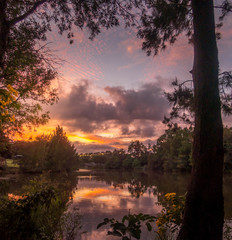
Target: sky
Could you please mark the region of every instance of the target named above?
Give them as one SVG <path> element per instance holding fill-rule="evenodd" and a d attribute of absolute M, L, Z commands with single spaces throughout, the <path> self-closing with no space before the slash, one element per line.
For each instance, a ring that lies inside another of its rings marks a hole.
<path fill-rule="evenodd" d="M 28 135 L 32 134 L 50 133 L 58 124 L 64 128 L 70 141 L 72 141 L 80 153 L 113 150 L 117 148 L 126 148 L 132 140 L 139 140 L 146 144 L 154 144 L 164 131 L 166 127 L 162 122 L 164 116 L 168 116 L 170 107 L 163 93 L 172 91 L 170 83 L 176 78 L 180 81 L 191 79 L 191 74 L 193 55 L 193 47 L 188 43 L 188 39 L 184 36 L 180 36 L 175 44 L 160 52 L 158 56 L 146 56 L 145 52 L 141 50 L 141 40 L 137 38 L 134 30 L 119 27 L 108 30 L 104 30 L 92 41 L 88 39 L 89 35 L 88 31 L 75 31 L 74 43 L 70 45 L 65 35 L 61 36 L 54 31 L 48 35 L 49 46 L 57 57 L 63 60 L 62 64 L 58 67 L 59 77 L 53 84 L 59 89 L 59 102 L 52 106 L 46 106 L 45 109 L 50 111 L 50 120 L 47 124 L 36 129 Z M 218 41 L 220 71 L 232 70 L 232 28 L 228 17 L 221 31 L 222 39 Z M 224 119 L 224 123 L 229 123 L 229 119 Z"/>

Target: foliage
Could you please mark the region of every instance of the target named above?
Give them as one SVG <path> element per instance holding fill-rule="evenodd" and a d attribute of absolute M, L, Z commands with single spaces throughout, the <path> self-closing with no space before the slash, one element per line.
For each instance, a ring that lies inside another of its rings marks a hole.
<path fill-rule="evenodd" d="M 54 216 L 51 216 L 52 211 L 60 211 L 59 208 L 61 207 L 58 199 L 54 190 L 49 188 L 33 194 L 21 196 L 20 197 L 14 196 L 10 197 L 10 199 L 1 199 L 0 206 L 0 231 L 2 239 L 23 239 L 27 240 L 32 239 L 53 239 L 56 229 L 56 223 Z"/>
<path fill-rule="evenodd" d="M 125 151 L 119 150 L 115 150 L 112 152 L 109 151 L 100 153 L 94 153 L 84 154 L 80 156 L 82 163 L 94 162 L 99 167 L 104 167 L 108 169 L 121 169 L 130 170 L 134 169 L 139 168 L 144 164 L 148 164 L 148 169 L 159 171 L 191 171 L 192 165 L 192 143 L 193 133 L 192 128 L 181 128 L 176 126 L 166 130 L 164 134 L 158 138 L 156 144 L 152 146 L 152 150 L 142 152 L 141 157 L 137 158 L 133 158 L 131 154 L 126 154 Z M 225 152 L 224 161 L 224 171 L 231 171 L 232 167 L 232 128 L 225 127 L 224 130 L 224 148 Z M 147 149 L 147 146 L 142 145 Z M 139 142 L 138 145 L 143 144 Z M 146 158 L 146 161 L 142 160 Z"/>
<path fill-rule="evenodd" d="M 152 149 L 154 154 L 150 156 L 150 161 L 149 165 L 154 169 L 169 171 L 179 170 L 180 171 L 187 171 L 191 169 L 191 153 L 192 135 L 192 131 L 186 128 L 183 129 L 179 128 L 173 128 L 165 131 L 165 132 L 162 136 L 158 138 L 157 142 Z"/>
<path fill-rule="evenodd" d="M 193 88 L 193 84 L 192 80 L 188 80 L 181 83 L 179 83 L 177 79 L 171 83 L 174 88 L 173 92 L 165 93 L 167 99 L 172 107 L 169 117 L 165 117 L 163 122 L 170 127 L 175 126 L 174 120 L 177 119 L 182 120 L 186 124 L 193 126 L 194 122 L 194 101 Z M 226 71 L 219 74 L 219 85 L 221 104 L 221 109 L 224 115 L 232 115 L 232 99 L 231 95 L 232 81 L 232 75 L 230 71 Z"/>
<path fill-rule="evenodd" d="M 123 165 L 123 168 L 128 170 L 133 169 L 133 163 L 134 159 L 129 155 L 124 159 L 123 163 L 122 167 Z"/>
<path fill-rule="evenodd" d="M 232 170 L 232 128 L 230 128 L 226 127 L 225 129 L 224 127 L 224 136 L 223 134 L 224 142 L 224 171 L 227 172 Z"/>
<path fill-rule="evenodd" d="M 79 212 L 79 209 L 75 207 L 70 210 L 67 210 L 62 216 L 60 222 L 60 233 L 58 232 L 59 236 L 60 234 L 61 239 L 70 240 L 76 239 L 77 237 L 81 237 L 79 236 L 84 233 L 82 230 L 81 220 L 82 218 Z"/>
<path fill-rule="evenodd" d="M 69 171 L 75 168 L 77 165 L 78 158 L 75 147 L 69 141 L 67 137 L 65 132 L 64 132 L 62 127 L 58 126 L 51 137 L 50 142 L 49 140 L 47 155 L 46 154 L 45 168 L 54 171 L 62 171 L 64 170 Z"/>
<path fill-rule="evenodd" d="M 70 199 L 72 195 L 72 190 L 75 185 L 76 187 L 76 178 L 70 175 L 69 177 L 59 174 L 59 180 L 50 174 L 44 174 L 29 181 L 23 186 L 21 190 L 17 189 L 17 195 L 11 194 L 6 195 L 0 199 L 0 231 L 2 239 L 23 239 L 27 240 L 38 239 L 56 240 L 61 239 L 71 240 L 70 236 L 81 234 L 81 217 L 77 208 L 73 208 L 71 212 L 67 210 L 71 204 Z M 74 182 L 70 185 L 70 180 L 74 180 Z"/>
<path fill-rule="evenodd" d="M 108 169 L 120 169 L 122 165 L 122 161 L 118 156 L 112 157 L 112 156 L 105 162 L 104 167 Z"/>
<path fill-rule="evenodd" d="M 49 142 L 49 136 L 41 135 L 43 136 L 38 137 L 33 141 L 28 142 L 24 141 L 19 141 L 14 143 L 15 154 L 22 155 L 22 157 L 18 162 L 20 166 L 20 169 L 24 172 L 32 171 L 33 172 L 39 172 L 46 169 L 45 166 Z"/>
<path fill-rule="evenodd" d="M 78 156 L 75 147 L 69 141 L 62 127 L 58 126 L 52 135 L 43 135 L 35 139 L 35 141 L 28 142 L 24 142 L 20 141 L 15 143 L 15 152 L 23 156 L 19 163 L 21 170 L 24 171 L 41 172 L 42 170 L 61 171 L 70 171 L 78 167 Z"/>
<path fill-rule="evenodd" d="M 146 155 L 147 150 L 146 146 L 141 142 L 137 140 L 136 140 L 134 141 L 133 141 L 129 144 L 128 149 L 128 153 L 131 154 L 132 157 L 134 158 L 138 158 L 138 159 L 142 157 L 145 153 Z"/>
<path fill-rule="evenodd" d="M 11 157 L 12 153 L 12 143 L 9 137 L 0 129 L 0 156 L 5 157 L 3 158 L 7 158 Z"/>
<path fill-rule="evenodd" d="M 118 221 L 113 218 L 111 219 L 107 218 L 106 217 L 102 223 L 98 224 L 97 229 L 105 225 L 110 224 L 110 229 L 106 235 L 111 235 L 119 237 L 123 240 L 130 239 L 140 239 L 141 235 L 141 231 L 142 223 L 146 226 L 148 231 L 154 231 L 152 223 L 155 221 L 158 228 L 157 232 L 155 231 L 157 235 L 157 239 L 161 240 L 168 239 L 167 236 L 168 234 L 174 236 L 177 232 L 182 221 L 182 216 L 184 208 L 185 202 L 185 196 L 177 196 L 176 193 L 167 193 L 161 199 L 158 204 L 162 205 L 162 209 L 160 213 L 155 217 L 155 216 L 139 213 L 141 214 L 131 214 L 125 215 L 122 219 L 122 221 Z M 127 220 L 127 224 L 125 223 Z"/>
<path fill-rule="evenodd" d="M 1 88 L 0 89 L 0 127 L 6 122 L 14 122 L 15 120 L 15 116 L 12 114 L 10 114 L 9 109 L 11 109 L 12 105 L 14 107 L 18 107 L 18 105 L 16 103 L 16 99 L 18 96 L 18 92 L 9 84 L 8 84 L 5 89 Z"/>
<path fill-rule="evenodd" d="M 158 228 L 158 232 L 159 236 L 163 237 L 170 232 L 173 234 L 177 231 L 179 227 L 182 222 L 183 213 L 185 204 L 185 196 L 179 196 L 178 197 L 176 193 L 167 193 L 160 199 L 159 204 L 162 205 L 162 209 L 160 213 L 159 213 L 157 217 L 156 224 Z"/>
<path fill-rule="evenodd" d="M 0 89 L 6 90 L 9 83 L 19 94 L 17 98 L 4 112 L 9 111 L 9 120 L 15 116 L 15 121 L 4 121 L 4 131 L 19 130 L 23 124 L 36 124 L 45 123 L 48 118 L 48 112 L 40 114 L 42 108 L 40 103 L 54 103 L 57 99 L 57 93 L 51 86 L 51 82 L 57 75 L 57 63 L 61 62 L 56 59 L 52 53 L 43 42 L 47 40 L 47 33 L 57 27 L 59 34 L 67 33 L 67 38 L 71 44 L 74 38 L 73 28 L 74 26 L 80 29 L 87 29 L 90 33 L 90 39 L 93 39 L 103 28 L 107 29 L 119 25 L 119 19 L 124 21 L 126 27 L 134 25 L 136 16 L 130 12 L 133 6 L 137 8 L 140 6 L 136 2 L 111 1 L 85 1 L 33 0 L 24 0 L 20 1 L 8 0 L 10 1 L 3 0 L 0 6 Z M 29 99 L 34 101 L 28 101 Z"/>
<path fill-rule="evenodd" d="M 4 108 L 5 116 L 2 122 L 1 128 L 8 133 L 12 131 L 20 131 L 23 124 L 28 124 L 37 125 L 41 123 L 45 123 L 48 119 L 48 112 L 40 114 L 42 108 L 42 104 L 52 104 L 57 101 L 57 94 L 55 89 L 51 85 L 52 81 L 57 77 L 57 72 L 55 68 L 58 62 L 46 45 L 41 43 L 40 41 L 44 40 L 44 34 L 46 30 L 39 27 L 39 25 L 32 21 L 24 21 L 16 25 L 15 24 L 8 26 L 9 30 L 7 44 L 4 49 L 0 46 L 1 53 L 0 60 L 0 89 L 5 95 L 4 99 L 5 103 Z M 14 6 L 14 11 L 8 9 L 8 16 L 12 21 L 18 15 L 22 14 L 26 9 L 19 6 L 23 3 L 13 3 L 9 0 L 7 8 Z M 0 25 L 2 31 L 2 21 Z M 0 31 L 1 36 L 4 32 Z"/>
<path fill-rule="evenodd" d="M 231 223 L 231 219 L 229 220 L 225 220 L 223 228 L 223 240 L 230 240 L 232 236 L 232 230 Z"/>
<path fill-rule="evenodd" d="M 128 213 L 130 214 L 124 216 L 121 221 L 118 221 L 113 218 L 111 219 L 107 218 L 106 217 L 102 223 L 98 224 L 97 228 L 99 228 L 103 226 L 104 225 L 110 224 L 110 228 L 112 228 L 108 231 L 107 235 L 111 235 L 113 236 L 120 237 L 121 240 L 129 240 L 134 238 L 136 239 L 140 239 L 142 223 L 146 225 L 148 231 L 152 231 L 152 227 L 151 223 L 153 223 L 155 219 L 155 217 L 147 214 L 141 214 L 143 213 L 137 214 L 132 214 Z"/>
<path fill-rule="evenodd" d="M 19 168 L 19 166 L 17 162 L 14 161 L 16 160 L 10 159 L 6 159 L 7 167 L 14 168 Z"/>

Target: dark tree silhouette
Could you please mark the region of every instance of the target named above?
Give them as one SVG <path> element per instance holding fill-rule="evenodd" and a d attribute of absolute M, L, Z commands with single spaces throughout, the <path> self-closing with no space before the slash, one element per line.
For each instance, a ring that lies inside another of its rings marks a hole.
<path fill-rule="evenodd" d="M 193 44 L 194 48 L 194 62 L 192 71 L 194 87 L 194 97 L 195 129 L 193 149 L 193 168 L 191 182 L 189 186 L 183 223 L 178 239 L 183 240 L 209 239 L 222 240 L 223 219 L 224 215 L 223 208 L 222 181 L 223 159 L 223 134 L 218 83 L 218 55 L 216 39 L 213 0 L 141 0 L 121 1 L 113 0 L 109 1 L 103 0 L 82 1 L 72 0 L 70 2 L 57 0 L 18 1 L 10 0 L 0 0 L 0 71 L 4 66 L 7 56 L 6 52 L 9 42 L 10 31 L 26 19 L 26 23 L 36 24 L 38 17 L 42 20 L 38 26 L 42 30 L 50 30 L 50 20 L 55 20 L 61 33 L 67 29 L 70 40 L 73 35 L 71 31 L 73 23 L 82 29 L 86 27 L 90 30 L 92 38 L 99 33 L 101 26 L 108 28 L 120 24 L 117 15 L 121 15 L 126 21 L 126 26 L 133 24 L 138 20 L 138 36 L 143 39 L 143 48 L 149 56 L 152 52 L 156 55 L 160 49 L 165 49 L 168 42 L 173 44 L 181 33 L 185 32 Z M 232 9 L 229 0 L 223 0 L 221 5 L 216 7 L 222 9 L 221 21 Z M 136 16 L 131 10 L 133 6 L 142 11 Z M 11 12 L 16 14 L 13 18 L 7 19 Z M 40 5 L 42 8 L 34 14 Z M 24 9 L 18 13 L 17 9 Z"/>
<path fill-rule="evenodd" d="M 195 125 L 193 149 L 193 167 L 191 181 L 189 186 L 183 223 L 178 238 L 180 240 L 215 239 L 222 239 L 223 220 L 224 216 L 222 186 L 223 158 L 223 130 L 221 116 L 220 98 L 218 84 L 218 53 L 216 40 L 214 12 L 213 0 L 178 0 L 174 1 L 170 0 L 164 1 L 149 1 L 148 11 L 144 11 L 142 18 L 142 26 L 139 32 L 139 36 L 144 39 L 143 48 L 150 55 L 153 51 L 156 55 L 160 49 L 166 48 L 167 41 L 172 44 L 182 32 L 186 32 L 193 44 L 194 50 L 194 60 L 192 72 L 194 91 L 194 101 Z M 220 19 L 221 21 L 229 11 L 231 13 L 231 4 L 227 1 L 223 1 L 221 6 L 216 6 L 222 9 L 222 15 Z"/>

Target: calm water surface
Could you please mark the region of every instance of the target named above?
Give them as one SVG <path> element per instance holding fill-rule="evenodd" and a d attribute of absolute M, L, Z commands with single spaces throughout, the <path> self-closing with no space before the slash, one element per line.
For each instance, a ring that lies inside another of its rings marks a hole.
<path fill-rule="evenodd" d="M 80 213 L 82 216 L 82 222 L 83 230 L 88 232 L 82 235 L 81 240 L 94 240 L 113 239 L 112 237 L 106 238 L 106 229 L 102 228 L 97 231 L 96 227 L 105 217 L 120 219 L 130 211 L 132 213 L 144 213 L 156 215 L 161 209 L 161 206 L 157 204 L 160 196 L 170 192 L 175 192 L 178 194 L 184 194 L 190 177 L 189 174 L 164 174 L 133 172 L 111 171 L 81 171 L 68 179 L 67 176 L 55 175 L 48 181 L 56 182 L 58 186 L 64 187 L 72 193 L 73 198 L 71 208 L 75 206 L 79 208 Z M 8 186 L 5 190 L 9 193 L 20 194 L 21 189 L 23 189 L 30 179 L 35 177 L 22 175 L 20 176 L 4 176 L 0 177 L 0 182 L 9 178 L 10 180 Z M 232 175 L 225 175 L 224 180 L 225 214 L 227 220 L 232 218 Z M 143 235 L 142 239 L 152 239 L 151 235 Z M 5 189 L 1 189 L 2 195 Z"/>

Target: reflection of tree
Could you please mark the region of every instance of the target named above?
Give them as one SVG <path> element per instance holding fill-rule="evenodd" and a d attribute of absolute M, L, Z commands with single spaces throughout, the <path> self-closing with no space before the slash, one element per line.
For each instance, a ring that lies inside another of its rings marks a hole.
<path fill-rule="evenodd" d="M 140 181 L 136 181 L 134 178 L 133 181 L 132 179 L 128 186 L 128 190 L 131 194 L 134 197 L 139 198 L 140 196 L 144 196 L 142 195 L 146 192 L 147 188 L 146 185 L 142 184 Z"/>
<path fill-rule="evenodd" d="M 124 188 L 124 184 L 121 184 L 113 183 L 113 186 L 116 190 L 116 188 L 123 189 Z"/>
<path fill-rule="evenodd" d="M 109 185 L 113 185 L 115 188 L 126 187 L 129 183 L 128 190 L 132 196 L 137 197 L 135 196 L 141 197 L 146 190 L 148 194 L 152 194 L 156 197 L 158 202 L 166 193 L 174 192 L 178 195 L 184 195 L 186 192 L 186 188 L 190 178 L 190 174 L 186 173 L 182 173 L 162 174 L 158 172 L 150 171 L 146 173 L 137 171 L 95 171 L 93 175 L 96 176 L 95 180 L 104 182 Z M 231 218 L 232 214 L 232 192 L 231 194 L 232 177 L 229 175 L 225 175 L 224 180 L 225 209 L 225 218 L 227 219 Z M 143 185 L 145 190 L 141 192 L 141 188 L 143 188 Z M 135 182 L 139 183 L 136 187 Z M 75 182 L 75 178 L 73 178 L 73 182 Z M 137 190 L 137 195 L 135 194 Z M 72 186 L 75 184 L 71 184 Z"/>
<path fill-rule="evenodd" d="M 40 175 L 26 175 L 24 174 L 17 176 L 17 178 L 8 179 L 4 180 L 0 180 L 0 196 L 6 196 L 8 192 L 9 193 L 12 193 L 16 195 L 22 195 L 28 193 L 36 192 L 38 189 L 42 189 L 45 187 L 52 187 L 63 193 L 63 196 L 66 196 L 66 200 L 70 199 L 72 196 L 73 191 L 75 191 L 75 189 L 78 183 L 78 179 L 76 174 L 72 173 L 68 174 L 60 173 L 44 173 Z"/>

